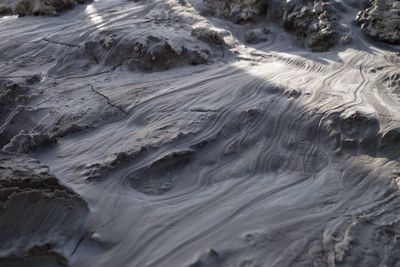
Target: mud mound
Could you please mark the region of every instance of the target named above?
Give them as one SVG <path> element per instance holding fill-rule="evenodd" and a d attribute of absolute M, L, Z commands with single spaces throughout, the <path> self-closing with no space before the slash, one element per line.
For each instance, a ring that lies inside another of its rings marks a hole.
<path fill-rule="evenodd" d="M 20 81 L 4 80 L 0 80 L 0 147 L 8 151 L 17 152 L 27 152 L 38 145 L 47 143 L 51 139 L 50 137 L 39 133 L 29 134 L 25 129 L 32 127 L 36 122 L 30 118 L 30 115 L 41 113 L 41 111 L 29 107 L 25 105 L 32 97 L 32 86 L 40 81 L 40 77 L 37 75 L 33 75 Z M 18 120 L 23 118 L 23 123 L 17 123 Z"/>
<path fill-rule="evenodd" d="M 331 118 L 326 121 L 325 125 L 327 133 L 331 140 L 331 143 L 335 149 L 339 149 L 351 153 L 365 153 L 375 155 L 377 154 L 378 146 L 380 138 L 380 127 L 379 120 L 375 114 L 362 110 L 355 109 L 353 110 L 347 110 L 339 114 L 335 114 L 331 115 Z"/>
<path fill-rule="evenodd" d="M 207 43 L 213 44 L 216 45 L 221 45 L 225 44 L 224 38 L 222 34 L 214 30 L 209 29 L 205 27 L 200 27 L 192 29 L 191 34 L 198 39 Z"/>
<path fill-rule="evenodd" d="M 325 51 L 336 44 L 340 37 L 337 19 L 332 3 L 325 1 L 317 1 L 301 0 L 299 1 L 283 1 L 282 5 L 283 13 L 283 17 L 282 19 L 285 29 L 293 33 L 301 39 L 305 47 L 309 48 L 313 51 Z"/>
<path fill-rule="evenodd" d="M 361 30 L 366 34 L 370 36 L 379 40 L 389 42 L 389 43 L 400 44 L 400 2 L 395 0 L 375 0 L 371 2 L 371 6 L 365 10 L 360 12 L 357 17 L 357 21 L 361 24 Z"/>
<path fill-rule="evenodd" d="M 0 0 L 0 16 L 8 15 L 12 14 L 13 8 L 13 7 L 15 0 Z"/>
<path fill-rule="evenodd" d="M 139 31 L 134 36 L 130 33 L 122 31 L 103 31 L 97 34 L 92 40 L 85 43 L 85 53 L 96 59 L 96 61 L 115 68 L 121 66 L 125 66 L 132 71 L 160 71 L 182 66 L 202 64 L 209 62 L 209 58 L 213 58 L 222 52 L 220 48 L 216 47 L 224 44 L 223 37 L 216 32 L 202 31 L 198 29 L 193 29 L 191 37 L 189 31 L 183 30 L 176 32 L 175 36 L 170 36 L 160 33 L 148 34 L 147 30 L 143 29 L 143 31 Z M 173 30 L 166 27 L 164 33 Z"/>
<path fill-rule="evenodd" d="M 64 10 L 72 8 L 78 4 L 82 4 L 89 1 L 87 0 L 0 0 L 0 15 L 14 14 L 19 16 L 32 15 L 40 15 L 55 16 L 60 12 Z"/>
<path fill-rule="evenodd" d="M 336 9 L 344 9 L 340 2 L 334 2 L 317 0 L 275 1 L 219 1 L 205 0 L 205 5 L 214 15 L 228 19 L 237 23 L 257 19 L 264 21 L 273 21 L 279 24 L 283 24 L 284 28 L 298 37 L 305 47 L 317 52 L 325 51 L 337 44 L 344 35 L 345 29 L 339 24 L 339 13 Z M 245 37 L 245 41 L 250 44 L 254 44 L 264 42 L 268 39 L 265 32 L 260 31 L 249 31 Z"/>
<path fill-rule="evenodd" d="M 74 192 L 60 184 L 55 176 L 51 175 L 47 167 L 40 164 L 40 162 L 23 155 L 0 152 L 0 198 L 1 202 L 0 209 L 0 237 L 2 241 L 0 247 L 0 259 L 27 258 L 34 256 L 58 255 L 57 257 L 62 259 L 65 255 L 73 250 L 80 238 L 88 209 L 86 203 Z"/>
<path fill-rule="evenodd" d="M 264 29 L 253 29 L 246 32 L 244 36 L 245 42 L 251 44 L 256 44 L 268 41 L 268 35 L 270 32 L 270 30 L 266 28 L 262 28 Z"/>
<path fill-rule="evenodd" d="M 248 1 L 238 0 L 231 1 L 227 0 L 204 0 L 205 5 L 217 16 L 226 18 L 231 20 L 235 22 L 241 22 L 254 19 L 265 11 L 266 5 L 266 1 L 260 0 L 252 0 Z"/>

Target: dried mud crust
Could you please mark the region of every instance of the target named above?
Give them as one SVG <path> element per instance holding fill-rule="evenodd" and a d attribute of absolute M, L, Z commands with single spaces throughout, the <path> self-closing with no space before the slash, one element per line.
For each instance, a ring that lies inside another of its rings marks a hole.
<path fill-rule="evenodd" d="M 241 22 L 254 19 L 265 12 L 266 8 L 266 1 L 260 0 L 232 0 L 234 1 L 226 0 L 203 0 L 207 8 L 212 11 L 213 14 L 217 16 L 226 18 L 231 20 L 235 22 Z"/>
<path fill-rule="evenodd" d="M 305 47 L 317 52 L 325 51 L 337 44 L 338 42 L 345 43 L 348 41 L 343 26 L 340 26 L 339 17 L 337 10 L 345 8 L 340 3 L 336 2 L 320 0 L 299 0 L 291 1 L 287 0 L 277 1 L 249 1 L 239 0 L 235 1 L 215 0 L 204 0 L 206 6 L 210 12 L 217 16 L 231 20 L 237 23 L 259 19 L 264 20 L 268 19 L 283 24 L 284 29 L 294 34 L 302 42 Z M 244 38 L 247 43 L 259 43 L 267 40 L 265 32 L 259 31 L 257 32 L 253 31 Z"/>
<path fill-rule="evenodd" d="M 55 140 L 46 134 L 38 133 L 30 133 L 22 127 L 29 127 L 34 123 L 28 114 L 36 114 L 42 112 L 26 106 L 26 103 L 34 96 L 33 89 L 34 85 L 40 81 L 40 75 L 33 75 L 20 81 L 14 81 L 5 79 L 0 81 L 0 148 L 8 151 L 17 152 L 27 152 L 39 145 L 53 142 Z"/>
<path fill-rule="evenodd" d="M 208 43 L 212 45 L 221 45 L 225 44 L 224 38 L 223 34 L 205 27 L 198 27 L 191 30 L 191 35 L 195 37 L 199 40 Z"/>
<path fill-rule="evenodd" d="M 400 44 L 400 1 L 394 0 L 373 0 L 370 7 L 363 11 L 360 11 L 357 16 L 357 20 L 361 26 L 361 31 L 369 36 L 379 40 L 384 41 L 395 44 Z"/>
<path fill-rule="evenodd" d="M 61 259 L 64 252 L 70 252 L 74 248 L 82 233 L 88 210 L 87 204 L 75 193 L 70 189 L 60 184 L 57 178 L 49 173 L 48 167 L 41 165 L 40 162 L 25 155 L 9 153 L 0 151 L 0 237 L 2 241 L 0 245 L 0 260 L 32 257 L 30 256 L 57 254 Z"/>
<path fill-rule="evenodd" d="M 8 15 L 12 14 L 21 16 L 30 15 L 42 15 L 53 16 L 58 15 L 58 13 L 64 10 L 72 8 L 78 4 L 82 4 L 90 1 L 86 0 L 0 0 L 0 15 Z"/>
<path fill-rule="evenodd" d="M 297 1 L 283 1 L 282 4 L 283 15 L 282 20 L 284 27 L 287 31 L 291 32 L 301 39 L 305 47 L 309 48 L 313 51 L 318 52 L 325 51 L 334 46 L 340 39 L 342 34 L 340 32 L 338 21 L 338 17 L 334 4 L 328 1 L 321 1 L 299 0 Z"/>
<path fill-rule="evenodd" d="M 12 110 L 17 106 L 19 101 L 18 97 L 23 94 L 26 90 L 25 88 L 18 83 L 9 80 L 3 79 L 4 80 L 0 80 L 0 123 L 3 123 L 7 118 L 11 110 Z"/>
<path fill-rule="evenodd" d="M 0 79 L 0 149 L 7 152 L 28 153 L 42 146 L 54 144 L 60 138 L 99 126 L 112 119 L 118 119 L 128 114 L 125 110 L 119 106 L 112 103 L 106 94 L 99 92 L 102 90 L 89 85 L 80 86 L 75 90 L 79 90 L 80 98 L 68 98 L 65 93 L 55 96 L 51 91 L 55 86 L 41 81 L 40 75 L 32 75 L 23 78 L 5 79 Z M 90 101 L 92 105 L 86 105 L 85 108 L 76 108 L 77 103 L 86 103 Z M 49 104 L 53 101 L 62 101 L 64 105 L 57 105 Z"/>
<path fill-rule="evenodd" d="M 92 40 L 86 42 L 84 46 L 85 53 L 96 59 L 96 61 L 115 68 L 121 66 L 126 66 L 129 70 L 136 71 L 160 71 L 189 64 L 189 65 L 206 64 L 213 50 L 204 43 L 200 42 L 189 36 L 185 37 L 170 38 L 159 34 L 152 34 L 138 33 L 137 37 L 127 36 L 121 32 L 117 31 L 102 31 L 95 36 Z"/>

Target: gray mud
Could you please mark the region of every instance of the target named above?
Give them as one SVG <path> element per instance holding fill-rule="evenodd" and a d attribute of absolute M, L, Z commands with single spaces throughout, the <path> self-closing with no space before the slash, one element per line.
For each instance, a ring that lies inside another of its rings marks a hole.
<path fill-rule="evenodd" d="M 0 240 L 0 266 L 27 266 L 166 267 L 347 266 L 399 266 L 400 193 L 400 47 L 397 39 L 398 1 L 324 1 L 298 0 L 294 1 L 156 0 L 143 1 L 99 0 L 69 7 L 55 16 L 2 16 L 0 23 Z"/>

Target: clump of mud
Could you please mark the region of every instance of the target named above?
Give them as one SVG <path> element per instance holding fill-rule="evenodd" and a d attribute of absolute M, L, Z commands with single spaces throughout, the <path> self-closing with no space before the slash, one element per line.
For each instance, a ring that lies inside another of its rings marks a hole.
<path fill-rule="evenodd" d="M 124 34 L 123 32 L 117 30 L 113 31 L 105 31 L 99 32 L 92 40 L 85 42 L 85 53 L 96 59 L 97 62 L 116 68 L 122 65 L 133 71 L 160 71 L 186 65 L 193 65 L 204 64 L 208 62 L 212 55 L 216 55 L 221 52 L 220 46 L 224 44 L 224 40 L 222 36 L 216 32 L 211 30 L 204 31 L 194 28 L 192 32 L 183 30 L 175 36 L 167 36 L 161 33 L 148 34 L 148 32 L 138 32 L 134 37 L 128 33 Z"/>
<path fill-rule="evenodd" d="M 89 1 L 87 0 L 0 0 L 0 15 L 5 15 L 12 14 L 21 16 L 30 15 L 44 15 L 53 16 L 58 15 L 58 13 L 64 10 L 72 8 L 78 4 L 82 4 Z"/>
<path fill-rule="evenodd" d="M 250 30 L 245 33 L 244 38 L 245 42 L 249 44 L 256 44 L 268 41 L 268 35 L 270 32 L 270 30 L 266 28 L 262 28 L 264 29 L 254 29 Z"/>
<path fill-rule="evenodd" d="M 300 1 L 283 1 L 282 4 L 283 15 L 282 20 L 285 29 L 293 33 L 301 39 L 305 46 L 316 52 L 326 51 L 337 43 L 340 37 L 339 28 L 337 20 L 338 20 L 333 4 L 327 1 L 316 1 L 302 0 Z"/>
<path fill-rule="evenodd" d="M 329 136 L 334 147 L 354 154 L 363 153 L 376 155 L 380 137 L 380 128 L 379 119 L 375 113 L 370 113 L 367 111 L 355 109 L 357 110 L 347 110 L 340 114 L 334 114 L 326 123 L 326 128 L 329 132 Z"/>
<path fill-rule="evenodd" d="M 87 205 L 76 193 L 60 184 L 55 176 L 49 173 L 48 167 L 41 165 L 40 162 L 22 154 L 14 154 L 0 151 L 0 237 L 2 241 L 0 245 L 0 261 L 33 257 L 38 256 L 53 256 L 62 259 L 74 249 L 82 235 L 88 209 Z"/>
<path fill-rule="evenodd" d="M 241 22 L 254 19 L 258 16 L 265 12 L 266 6 L 266 2 L 262 0 L 249 0 L 245 1 L 241 0 L 236 0 L 232 1 L 226 0 L 204 0 L 205 5 L 217 16 L 226 18 L 231 20 L 235 22 Z"/>
<path fill-rule="evenodd" d="M 44 145 L 54 143 L 57 141 L 55 137 L 47 134 L 39 133 L 29 133 L 25 130 L 22 130 L 21 132 L 12 138 L 8 144 L 3 147 L 4 152 L 5 151 L 12 152 L 27 153 L 34 149 L 35 148 Z"/>
<path fill-rule="evenodd" d="M 343 9 L 340 3 L 330 1 L 314 0 L 301 0 L 291 1 L 287 0 L 277 1 L 244 1 L 204 0 L 206 6 L 214 15 L 231 20 L 237 23 L 258 19 L 268 21 L 274 21 L 279 24 L 283 24 L 284 29 L 298 37 L 305 47 L 317 52 L 326 51 L 339 42 L 347 42 L 344 34 L 345 30 L 339 23 L 339 13 L 337 9 Z M 253 44 L 268 41 L 267 33 L 259 30 L 260 31 L 251 31 L 245 35 L 245 43 Z"/>
<path fill-rule="evenodd" d="M 400 44 L 400 1 L 390 0 L 375 0 L 371 2 L 371 6 L 365 10 L 360 12 L 357 16 L 357 20 L 361 25 L 361 30 L 366 34 L 381 41 L 384 41 L 396 44 Z"/>
<path fill-rule="evenodd" d="M 3 16 L 12 14 L 13 8 L 13 4 L 14 0 L 0 0 L 0 16 Z"/>
<path fill-rule="evenodd" d="M 221 266 L 225 256 L 223 253 L 219 253 L 219 252 L 212 248 L 209 249 L 209 250 L 198 257 L 194 262 L 190 263 L 187 267 L 205 267 L 207 266 L 212 267 L 217 266 Z M 242 265 L 240 266 L 246 266 L 244 265 L 240 264 Z"/>
<path fill-rule="evenodd" d="M 34 91 L 41 79 L 40 75 L 33 75 L 27 78 L 12 80 L 6 79 L 0 80 L 0 149 L 9 152 L 27 153 L 39 146 L 51 143 L 56 142 L 55 136 L 47 133 L 39 131 L 35 128 L 39 120 L 32 118 L 36 115 L 45 114 L 44 110 L 32 108 L 28 104 L 38 93 L 40 96 L 39 90 Z"/>
<path fill-rule="evenodd" d="M 26 90 L 21 84 L 11 81 L 12 80 L 2 79 L 4 80 L 0 80 L 0 90 L 1 88 L 0 95 L 0 123 L 3 123 L 7 118 L 11 110 L 13 110 L 18 104 L 18 97 L 23 94 Z"/>
<path fill-rule="evenodd" d="M 200 27 L 192 29 L 191 34 L 198 39 L 205 42 L 216 45 L 221 45 L 225 44 L 224 38 L 222 34 L 214 30 L 204 27 Z"/>

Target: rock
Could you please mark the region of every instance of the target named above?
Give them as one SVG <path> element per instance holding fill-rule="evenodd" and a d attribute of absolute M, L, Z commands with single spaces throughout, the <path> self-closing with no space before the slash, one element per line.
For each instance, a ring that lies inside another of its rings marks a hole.
<path fill-rule="evenodd" d="M 36 256 L 42 256 L 57 255 L 60 259 L 72 252 L 82 237 L 88 211 L 87 204 L 75 193 L 70 189 L 60 184 L 57 178 L 49 173 L 49 169 L 38 161 L 21 154 L 14 154 L 0 151 L 0 240 L 0 260 L 9 259 L 24 259 Z"/>
<path fill-rule="evenodd" d="M 325 51 L 336 44 L 339 39 L 340 35 L 337 28 L 338 26 L 334 12 L 335 8 L 328 1 L 320 0 L 313 1 L 309 0 L 300 0 L 294 1 L 284 0 L 282 4 L 283 15 L 282 20 L 285 29 L 295 34 L 301 39 L 305 46 L 316 52 Z"/>
<path fill-rule="evenodd" d="M 264 13 L 266 9 L 266 1 L 260 0 L 204 0 L 206 7 L 217 16 L 229 19 L 235 22 L 240 22 L 254 19 L 258 16 Z"/>
<path fill-rule="evenodd" d="M 356 19 L 359 23 L 361 27 L 361 31 L 369 36 L 374 38 L 378 40 L 396 44 L 400 44 L 400 1 L 390 0 L 375 0 L 371 2 L 371 6 L 365 10 L 359 12 Z"/>

